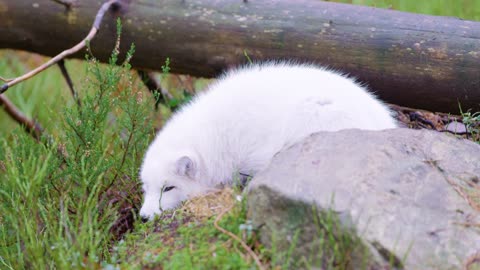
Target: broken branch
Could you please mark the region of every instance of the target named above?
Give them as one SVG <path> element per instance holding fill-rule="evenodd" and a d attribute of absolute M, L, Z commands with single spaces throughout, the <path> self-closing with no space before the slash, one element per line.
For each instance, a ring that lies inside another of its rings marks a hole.
<path fill-rule="evenodd" d="M 95 36 L 99 29 L 100 25 L 105 13 L 111 6 L 120 0 L 109 0 L 103 4 L 97 13 L 95 20 L 91 29 L 87 36 L 79 43 L 73 47 L 69 49 L 65 50 L 48 61 L 35 69 L 19 77 L 13 79 L 9 79 L 3 80 L 7 82 L 0 87 L 0 94 L 4 93 L 11 87 L 34 76 L 39 73 L 43 71 L 53 65 L 57 63 L 64 58 L 77 52 L 86 46 Z"/>
<path fill-rule="evenodd" d="M 167 100 L 167 99 L 171 99 L 172 97 L 169 92 L 161 87 L 160 83 L 155 76 L 154 72 L 143 70 L 138 69 L 137 72 L 143 83 L 154 96 L 156 100 L 155 103 L 155 108 L 158 109 L 158 104 L 162 103 L 166 104 Z"/>
<path fill-rule="evenodd" d="M 65 62 L 62 58 L 58 63 L 59 69 L 60 67 L 61 72 L 67 83 L 67 85 L 68 85 L 73 98 L 76 102 L 79 108 L 80 106 L 81 108 L 81 102 L 77 93 L 74 88 L 73 83 L 70 77 L 65 65 Z"/>
<path fill-rule="evenodd" d="M 67 10 L 72 8 L 76 3 L 78 1 L 74 0 L 51 0 L 57 3 L 61 4 L 65 6 Z"/>
<path fill-rule="evenodd" d="M 19 110 L 17 108 L 5 95 L 0 94 L 0 104 L 11 118 L 21 125 L 25 129 L 27 133 L 31 134 L 35 140 L 39 141 L 41 137 L 43 132 L 43 128 L 34 120 L 30 119 Z"/>

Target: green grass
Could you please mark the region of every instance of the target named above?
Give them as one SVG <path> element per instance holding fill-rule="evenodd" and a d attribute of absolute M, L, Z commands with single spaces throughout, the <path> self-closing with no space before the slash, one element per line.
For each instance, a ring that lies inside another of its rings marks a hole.
<path fill-rule="evenodd" d="M 58 102 L 57 106 L 67 106 L 56 111 L 49 107 L 42 116 L 52 134 L 56 143 L 38 143 L 19 128 L 12 129 L 10 134 L 0 139 L 1 146 L 0 157 L 0 211 L 2 215 L 0 224 L 0 263 L 4 269 L 64 269 L 95 268 L 101 261 L 110 258 L 109 248 L 121 224 L 117 224 L 119 216 L 132 216 L 128 211 L 139 204 L 138 171 L 142 156 L 154 132 L 151 120 L 153 101 L 140 87 L 134 87 L 128 62 L 116 66 L 117 55 L 113 54 L 109 65 L 105 66 L 92 59 L 87 63 L 86 78 L 81 88 L 82 108 L 76 107 L 74 102 L 67 102 L 43 89 L 42 94 L 33 91 L 24 98 L 11 89 L 12 94 L 29 101 Z M 24 102 L 29 109 L 41 111 L 36 103 Z M 31 86 L 44 86 L 40 80 Z M 56 75 L 46 75 L 45 80 Z M 54 81 L 59 82 L 59 78 L 55 76 Z M 54 96 L 41 99 L 50 94 Z"/>
<path fill-rule="evenodd" d="M 332 0 L 332 2 L 337 2 L 376 7 L 381 8 L 387 8 L 402 11 L 433 15 L 458 17 L 463 19 L 480 21 L 480 1 L 474 0 L 431 0 L 427 1 L 409 0 Z"/>
<path fill-rule="evenodd" d="M 116 269 L 257 269 L 257 265 L 240 244 L 214 227 L 215 216 L 208 218 L 199 218 L 182 208 L 164 212 L 161 217 L 147 223 L 136 223 L 135 230 L 115 245 L 109 261 L 102 262 L 103 268 Z M 290 245 L 280 248 L 273 234 L 272 246 L 268 249 L 259 242 L 260 236 L 258 228 L 253 228 L 247 217 L 247 199 L 244 194 L 242 201 L 236 203 L 230 212 L 220 219 L 219 226 L 235 234 L 252 248 L 259 258 L 266 269 L 311 269 L 320 266 L 324 269 L 355 269 L 370 269 L 370 254 L 357 235 L 351 228 L 346 228 L 340 221 L 335 213 L 331 211 L 318 211 L 307 206 L 308 215 L 300 217 L 310 222 L 315 229 L 314 235 L 308 241 L 310 246 L 309 253 L 305 253 L 304 242 L 302 248 L 303 252 L 306 256 L 298 256 L 296 250 L 300 235 L 304 232 L 297 230 Z M 234 195 L 239 193 L 235 190 Z"/>
<path fill-rule="evenodd" d="M 72 102 L 66 83 L 57 67 L 53 67 L 29 80 L 12 87 L 5 95 L 26 115 L 30 118 L 34 118 L 53 133 L 57 130 L 57 121 L 49 121 L 59 114 L 60 114 L 65 106 L 70 106 Z M 27 72 L 36 65 L 43 63 L 44 57 L 29 55 L 25 53 L 17 53 L 7 50 L 0 53 L 0 76 L 9 78 L 21 75 Z M 2 124 L 0 128 L 0 137 L 11 135 L 13 129 L 18 125 L 2 110 L 0 110 L 0 121 Z M 71 70 L 76 70 L 73 74 L 76 85 L 79 85 L 81 78 L 85 78 L 85 64 L 80 61 L 69 61 L 66 66 Z"/>
<path fill-rule="evenodd" d="M 141 197 L 138 176 L 138 169 L 144 153 L 154 134 L 154 124 L 158 114 L 154 109 L 154 98 L 134 75 L 128 63 L 117 64 L 117 54 L 113 54 L 109 65 L 104 65 L 92 58 L 86 62 L 74 61 L 66 63 L 68 69 L 81 71 L 72 74 L 82 102 L 81 108 L 76 106 L 59 71 L 53 68 L 26 82 L 9 89 L 7 95 L 27 116 L 37 119 L 54 139 L 53 144 L 45 139 L 40 144 L 34 140 L 4 114 L 0 115 L 3 120 L 0 136 L 0 246 L 0 269 L 94 269 L 115 261 L 115 256 L 121 256 L 111 249 L 136 217 L 134 209 L 140 205 Z M 231 248 L 238 248 L 238 244 L 222 245 L 218 243 L 217 257 L 203 258 L 207 247 L 211 248 L 206 238 L 196 238 L 197 250 L 175 249 L 166 250 L 158 256 L 167 254 L 174 256 L 169 260 L 162 260 L 163 264 L 172 267 L 180 267 L 193 251 L 199 256 L 191 258 L 190 263 L 208 266 L 229 266 L 233 269 L 248 269 L 252 262 L 247 262 L 241 252 L 231 252 Z M 225 240 L 211 225 L 212 221 L 204 223 L 190 223 L 177 229 L 185 246 L 198 236 L 209 237 L 210 241 Z M 23 53 L 15 54 L 3 52 L 8 61 L 2 62 L 0 73 L 5 77 L 17 76 L 27 71 L 31 65 L 21 63 L 27 59 Z M 242 219 L 230 216 L 224 219 L 222 226 L 234 230 Z M 33 67 L 44 61 L 43 57 L 34 57 Z M 133 233 L 118 244 L 118 248 L 134 237 Z M 170 104 L 166 104 L 159 114 L 168 113 Z M 177 103 L 185 102 L 184 93 L 180 93 Z M 147 224 L 138 226 L 137 232 L 147 228 Z M 124 257 L 123 265 L 132 262 Z M 150 238 L 157 239 L 162 236 L 153 234 Z M 125 219 L 129 224 L 126 228 L 122 223 Z M 161 77 L 170 78 L 166 71 Z M 176 218 L 169 222 L 178 222 Z"/>
<path fill-rule="evenodd" d="M 127 235 L 125 239 L 118 243 L 114 248 L 114 254 L 108 265 L 122 269 L 140 269 L 144 268 L 167 269 L 256 269 L 255 262 L 250 258 L 239 244 L 228 236 L 222 233 L 214 227 L 214 217 L 207 219 L 199 219 L 180 210 L 163 212 L 162 217 L 144 224 L 137 223 L 134 232 Z M 222 218 L 218 225 L 242 238 L 242 227 L 246 222 L 246 208 L 245 203 L 238 203 L 231 212 Z M 256 234 L 245 234 L 244 241 L 250 244 L 257 243 Z M 257 252 L 261 252 L 261 246 Z"/>
<path fill-rule="evenodd" d="M 469 133 L 469 134 L 468 138 L 478 143 L 480 143 L 480 112 L 473 112 L 469 111 L 463 112 L 461 108 L 460 109 L 460 110 L 462 118 L 462 123 L 464 124 L 466 129 Z"/>

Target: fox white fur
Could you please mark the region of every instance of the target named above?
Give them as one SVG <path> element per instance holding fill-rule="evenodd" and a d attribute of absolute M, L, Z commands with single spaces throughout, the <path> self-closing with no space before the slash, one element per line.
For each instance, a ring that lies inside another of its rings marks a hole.
<path fill-rule="evenodd" d="M 172 117 L 158 134 L 146 153 L 140 174 L 144 191 L 144 202 L 139 214 L 145 218 L 151 218 L 163 210 L 176 207 L 185 199 L 204 193 L 220 184 L 231 184 L 236 173 L 253 175 L 266 167 L 277 152 L 286 147 L 317 131 L 335 131 L 352 128 L 371 130 L 382 130 L 396 127 L 396 123 L 388 108 L 365 88 L 353 80 L 337 72 L 313 65 L 300 65 L 289 63 L 266 63 L 268 64 L 251 65 L 228 72 L 203 92 L 199 94 Z"/>

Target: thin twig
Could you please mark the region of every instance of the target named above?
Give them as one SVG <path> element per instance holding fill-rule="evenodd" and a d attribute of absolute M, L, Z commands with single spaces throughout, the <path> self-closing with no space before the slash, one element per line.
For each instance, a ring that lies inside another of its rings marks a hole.
<path fill-rule="evenodd" d="M 76 102 L 79 108 L 80 106 L 81 108 L 81 102 L 77 93 L 74 88 L 73 83 L 69 74 L 66 68 L 64 59 L 61 59 L 58 63 L 59 69 L 60 67 L 61 72 L 67 83 L 71 92 L 73 98 Z"/>
<path fill-rule="evenodd" d="M 480 229 L 480 223 L 476 223 L 469 221 L 465 222 L 453 222 L 453 224 L 462 226 L 467 228 L 471 228 L 471 227 Z"/>
<path fill-rule="evenodd" d="M 78 1 L 74 0 L 51 0 L 53 1 L 60 4 L 65 6 L 67 9 L 68 10 L 72 8 L 76 3 Z"/>
<path fill-rule="evenodd" d="M 37 122 L 29 118 L 25 115 L 4 95 L 0 93 L 0 107 L 3 107 L 7 114 L 15 121 L 23 127 L 25 131 L 29 134 L 38 142 L 42 142 L 45 144 L 54 144 L 54 141 L 52 137 L 45 133 L 43 127 Z M 60 145 L 57 148 L 57 152 L 64 162 L 67 156 L 65 152 Z M 40 139 L 44 136 L 44 140 Z"/>
<path fill-rule="evenodd" d="M 7 82 L 0 87 L 0 94 L 2 94 L 6 91 L 11 87 L 21 82 L 30 78 L 43 71 L 49 67 L 57 63 L 64 58 L 77 52 L 86 46 L 94 37 L 98 31 L 102 20 L 106 12 L 113 4 L 118 2 L 120 0 L 109 0 L 103 4 L 97 13 L 95 20 L 91 29 L 87 36 L 79 43 L 73 47 L 64 51 L 52 58 L 48 61 L 35 69 L 19 77 L 15 78 L 11 80 L 6 80 Z"/>
<path fill-rule="evenodd" d="M 438 132 L 451 133 L 449 134 L 460 135 L 471 135 L 471 132 L 466 131 L 464 132 L 460 132 L 448 130 L 444 129 L 446 130 L 441 130 Z"/>
<path fill-rule="evenodd" d="M 162 103 L 166 105 L 166 100 L 172 98 L 171 94 L 166 90 L 162 88 L 160 83 L 155 76 L 154 72 L 142 70 L 138 69 L 137 72 L 141 79 L 144 84 L 148 89 L 154 96 L 156 99 L 155 104 L 155 108 L 158 109 L 158 104 Z"/>
<path fill-rule="evenodd" d="M 4 94 L 0 94 L 0 106 L 2 106 L 9 116 L 19 124 L 25 129 L 27 133 L 31 134 L 35 140 L 39 141 L 43 133 L 43 129 L 40 124 L 24 115 Z"/>
<path fill-rule="evenodd" d="M 233 208 L 233 205 L 223 211 L 222 213 L 217 216 L 214 222 L 214 225 L 216 229 L 227 235 L 241 244 L 242 246 L 247 252 L 253 258 L 257 265 L 260 270 L 264 270 L 265 269 L 260 260 L 258 257 L 248 245 L 237 236 L 229 231 L 228 231 L 224 229 L 218 225 L 219 220 L 229 211 Z"/>
<path fill-rule="evenodd" d="M 76 102 L 79 108 L 80 106 L 81 108 L 81 101 L 76 90 L 75 90 L 72 79 L 71 78 L 65 65 L 65 63 L 64 59 L 61 59 L 58 63 L 58 65 L 65 80 L 69 88 L 73 98 Z"/>
<path fill-rule="evenodd" d="M 127 155 L 130 147 L 131 141 L 132 141 L 135 128 L 135 121 L 132 125 L 132 130 L 130 133 L 122 158 L 120 166 L 116 171 L 116 173 L 112 180 L 103 190 L 100 194 L 102 194 L 110 189 L 113 184 L 115 183 L 124 164 L 126 160 Z"/>
<path fill-rule="evenodd" d="M 10 79 L 4 78 L 0 76 L 0 80 L 6 82 L 8 82 L 12 80 L 13 79 Z"/>
<path fill-rule="evenodd" d="M 436 127 L 430 120 L 426 119 L 423 117 L 417 112 L 411 112 L 409 113 L 410 121 L 414 121 L 419 122 L 423 124 L 427 125 L 431 127 L 431 129 L 436 130 Z"/>

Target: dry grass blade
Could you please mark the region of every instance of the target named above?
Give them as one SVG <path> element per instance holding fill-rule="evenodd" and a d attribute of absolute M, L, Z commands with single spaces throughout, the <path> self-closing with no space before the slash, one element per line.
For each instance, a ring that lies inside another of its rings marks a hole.
<path fill-rule="evenodd" d="M 228 231 L 224 229 L 218 225 L 219 220 L 229 211 L 234 207 L 232 206 L 228 207 L 230 208 L 225 209 L 222 213 L 217 216 L 214 222 L 214 225 L 216 229 L 223 233 L 227 235 L 236 241 L 241 244 L 241 245 L 254 260 L 260 270 L 264 270 L 265 268 L 262 264 L 260 260 L 253 250 L 243 241 L 237 236 L 229 231 Z"/>
<path fill-rule="evenodd" d="M 259 269 L 263 270 L 265 269 L 257 255 L 244 241 L 234 234 L 217 225 L 221 218 L 235 206 L 234 191 L 230 188 L 224 188 L 219 190 L 214 190 L 206 195 L 193 198 L 186 202 L 182 208 L 182 210 L 192 214 L 196 218 L 207 218 L 216 215 L 217 216 L 214 222 L 214 227 L 221 232 L 241 244 L 242 248 L 247 252 L 249 256 L 253 258 Z"/>
<path fill-rule="evenodd" d="M 193 215 L 197 219 L 208 218 L 222 213 L 224 209 L 232 207 L 235 203 L 233 197 L 233 190 L 230 188 L 225 188 L 218 190 L 213 190 L 205 195 L 195 197 L 189 200 L 183 205 L 182 210 L 187 212 Z"/>
<path fill-rule="evenodd" d="M 447 177 L 446 178 L 447 181 L 453 188 L 474 210 L 480 212 L 480 203 L 479 203 L 477 198 L 474 197 L 479 197 L 480 199 L 480 191 L 479 189 L 475 189 L 474 191 L 479 193 L 477 194 L 479 195 L 475 196 L 467 194 L 467 192 L 466 188 L 461 186 L 453 181 Z"/>

